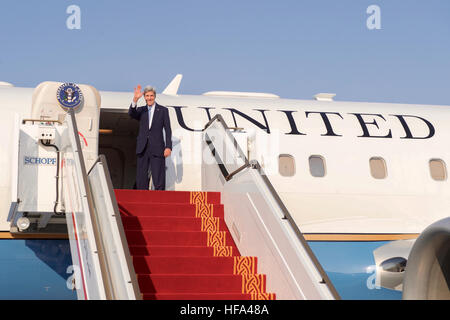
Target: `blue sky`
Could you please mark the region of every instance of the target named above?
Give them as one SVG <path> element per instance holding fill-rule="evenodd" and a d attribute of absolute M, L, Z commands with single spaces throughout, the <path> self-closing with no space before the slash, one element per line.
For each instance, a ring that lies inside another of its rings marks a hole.
<path fill-rule="evenodd" d="M 161 91 L 178 72 L 184 76 L 179 92 L 183 94 L 198 94 L 213 90 L 247 91 L 275 93 L 284 98 L 311 99 L 314 94 L 321 92 L 337 93 L 336 101 L 368 101 L 422 104 L 450 104 L 450 0 L 387 0 L 320 0 L 312 1 L 290 0 L 271 1 L 261 0 L 230 0 L 226 1 L 200 0 L 167 0 L 161 1 L 139 0 L 69 0 L 1 0 L 0 8 L 0 81 L 8 81 L 17 86 L 33 87 L 45 80 L 66 81 L 91 84 L 100 90 L 131 91 L 137 83 L 154 85 Z M 81 12 L 81 30 L 67 29 L 66 22 L 70 15 L 65 12 L 69 5 L 79 5 Z M 370 5 L 378 5 L 381 12 L 381 30 L 368 30 L 366 22 L 370 15 L 365 12 Z"/>

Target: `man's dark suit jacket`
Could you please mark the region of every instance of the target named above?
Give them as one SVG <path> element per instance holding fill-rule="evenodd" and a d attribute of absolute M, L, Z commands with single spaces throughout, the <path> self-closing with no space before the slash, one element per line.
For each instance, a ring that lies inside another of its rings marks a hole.
<path fill-rule="evenodd" d="M 144 151 L 148 141 L 149 141 L 149 150 L 152 155 L 163 157 L 165 148 L 172 149 L 172 137 L 169 115 L 167 108 L 156 103 L 153 112 L 152 125 L 149 131 L 148 107 L 144 106 L 133 108 L 131 104 L 128 113 L 131 117 L 139 121 L 139 132 L 137 137 L 136 154 L 140 154 Z M 165 141 L 164 143 L 163 128 L 165 132 Z"/>

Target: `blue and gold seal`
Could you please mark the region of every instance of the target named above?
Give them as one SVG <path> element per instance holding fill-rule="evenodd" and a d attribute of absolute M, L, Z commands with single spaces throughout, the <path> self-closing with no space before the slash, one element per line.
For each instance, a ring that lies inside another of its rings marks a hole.
<path fill-rule="evenodd" d="M 83 95 L 80 88 L 76 84 L 72 83 L 64 83 L 58 88 L 57 93 L 57 100 L 61 107 L 70 109 L 74 109 L 80 106 L 83 100 Z"/>

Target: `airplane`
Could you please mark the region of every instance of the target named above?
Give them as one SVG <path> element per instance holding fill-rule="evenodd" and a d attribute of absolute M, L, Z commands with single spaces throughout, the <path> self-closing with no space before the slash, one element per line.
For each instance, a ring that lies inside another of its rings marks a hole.
<path fill-rule="evenodd" d="M 406 279 L 409 292 L 422 292 L 438 279 L 448 279 L 448 261 L 449 226 L 447 209 L 450 203 L 447 165 L 450 161 L 450 151 L 443 147 L 450 137 L 447 125 L 450 120 L 449 106 L 334 101 L 335 94 L 323 93 L 315 95 L 313 100 L 284 99 L 273 93 L 213 91 L 198 95 L 178 94 L 182 77 L 179 73 L 156 98 L 157 103 L 167 107 L 171 118 L 173 148 L 171 156 L 166 159 L 166 189 L 174 191 L 216 189 L 204 161 L 209 150 L 203 142 L 205 130 L 219 116 L 239 146 L 241 157 L 247 159 L 246 165 L 263 172 L 290 217 L 342 299 L 401 299 Z M 46 175 L 53 179 L 54 158 L 28 157 L 22 166 L 18 156 L 17 133 L 19 121 L 64 122 L 68 117 L 64 108 L 52 107 L 56 89 L 63 83 L 46 81 L 34 88 L 20 88 L 6 82 L 0 82 L 0 108 L 2 112 L 2 130 L 5 136 L 0 157 L 4 169 L 0 176 L 0 238 L 0 247 L 7 262 L 0 267 L 8 277 L 2 278 L 0 299 L 77 299 L 75 291 L 69 289 L 73 271 L 70 248 L 60 231 L 51 234 L 56 225 L 66 225 L 56 214 L 37 221 L 47 240 L 16 229 L 17 218 L 11 222 L 12 202 L 11 194 L 31 189 L 19 181 L 30 175 L 32 165 L 41 165 Z M 135 143 L 138 123 L 127 115 L 133 92 L 98 91 L 90 85 L 80 85 L 85 98 L 95 106 L 82 117 L 75 112 L 80 143 L 87 169 L 94 165 L 99 154 L 105 155 L 113 189 L 134 189 L 136 168 Z M 413 276 L 405 276 L 407 267 L 414 270 L 431 247 L 437 256 L 427 258 L 433 271 L 426 276 L 420 288 Z M 448 299 L 448 281 L 434 290 L 429 289 L 433 298 Z M 55 194 L 42 187 L 35 197 L 53 198 Z M 32 277 L 34 270 L 39 269 L 45 275 L 38 279 Z M 236 229 L 233 237 L 240 233 L 231 221 L 227 227 Z M 19 191 L 15 190 L 14 183 L 19 185 Z"/>

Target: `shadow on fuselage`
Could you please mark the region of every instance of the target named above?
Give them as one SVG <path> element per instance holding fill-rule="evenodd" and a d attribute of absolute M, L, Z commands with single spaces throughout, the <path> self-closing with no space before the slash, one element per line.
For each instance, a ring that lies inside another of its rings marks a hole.
<path fill-rule="evenodd" d="M 47 265 L 49 267 L 63 279 L 66 280 L 70 276 L 67 272 L 67 268 L 72 264 L 69 242 L 66 240 L 25 240 L 25 245 L 33 251 L 37 258 Z"/>

